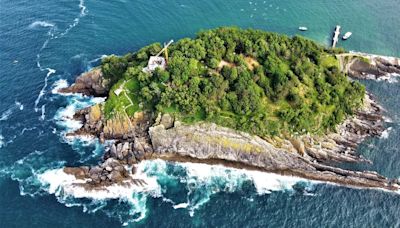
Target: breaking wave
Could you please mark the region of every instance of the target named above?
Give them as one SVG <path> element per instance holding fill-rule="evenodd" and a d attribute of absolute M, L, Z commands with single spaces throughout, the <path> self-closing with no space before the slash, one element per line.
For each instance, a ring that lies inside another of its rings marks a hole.
<path fill-rule="evenodd" d="M 78 180 L 73 176 L 64 173 L 62 169 L 58 169 L 48 170 L 36 176 L 42 184 L 43 189 L 50 194 L 54 194 L 60 202 L 70 206 L 82 206 L 86 212 L 92 213 L 101 210 L 111 217 L 115 217 L 119 218 L 122 224 L 127 225 L 128 223 L 140 221 L 145 218 L 148 210 L 146 203 L 149 197 L 156 198 L 160 198 L 165 202 L 170 204 L 173 209 L 187 210 L 190 216 L 194 216 L 196 210 L 200 208 L 209 201 L 211 196 L 220 192 L 224 192 L 229 193 L 239 191 L 243 191 L 252 185 L 253 191 L 256 195 L 269 194 L 275 191 L 282 191 L 293 192 L 295 184 L 304 183 L 311 186 L 311 182 L 300 178 L 288 177 L 255 171 L 249 171 L 212 165 L 188 163 L 172 163 L 160 160 L 144 161 L 136 165 L 137 173 L 131 177 L 144 180 L 147 184 L 144 186 L 137 186 L 125 187 L 117 185 L 113 185 L 101 190 L 87 190 L 76 185 L 83 182 L 83 180 Z M 83 203 L 83 199 L 89 199 L 90 202 Z M 305 191 L 304 195 L 311 195 L 313 194 Z M 124 210 L 117 210 L 121 208 L 127 208 Z M 182 198 L 182 193 L 187 195 Z M 178 190 L 180 194 L 173 192 Z"/>
<path fill-rule="evenodd" d="M 33 23 L 29 25 L 29 28 L 44 27 L 54 27 L 55 25 L 53 23 L 45 21 L 37 21 L 33 22 Z"/>
<path fill-rule="evenodd" d="M 55 119 L 57 124 L 64 129 L 64 133 L 71 132 L 77 130 L 82 126 L 81 122 L 74 119 L 73 117 L 74 115 L 77 111 L 93 105 L 99 103 L 104 102 L 106 98 L 96 97 L 97 98 L 92 97 L 88 97 L 78 94 L 72 94 L 74 95 L 67 96 L 68 101 L 68 105 L 64 108 L 60 108 L 57 112 L 54 118 Z"/>
<path fill-rule="evenodd" d="M 396 74 L 387 74 L 387 75 L 377 78 L 377 81 L 384 81 L 390 83 L 398 83 L 398 79 L 400 76 L 400 75 Z"/>
<path fill-rule="evenodd" d="M 382 133 L 380 137 L 382 139 L 388 139 L 389 137 L 389 135 L 393 128 L 391 127 L 388 128 L 384 131 Z"/>

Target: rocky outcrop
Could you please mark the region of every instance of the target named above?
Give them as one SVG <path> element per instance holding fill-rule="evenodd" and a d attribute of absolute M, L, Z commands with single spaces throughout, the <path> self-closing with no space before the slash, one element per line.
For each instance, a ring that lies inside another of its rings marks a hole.
<path fill-rule="evenodd" d="M 153 119 L 151 114 L 142 112 L 135 113 L 134 117 L 129 117 L 125 114 L 116 114 L 109 118 L 105 118 L 103 110 L 103 104 L 98 104 L 93 106 L 83 109 L 79 111 L 74 115 L 74 119 L 82 122 L 82 127 L 74 132 L 66 133 L 70 137 L 80 135 L 90 135 L 99 138 L 102 143 L 106 140 L 131 140 L 135 138 L 146 137 L 149 126 L 153 123 L 152 120 Z"/>
<path fill-rule="evenodd" d="M 104 97 L 108 95 L 109 89 L 109 83 L 103 77 L 102 72 L 100 68 L 96 68 L 88 72 L 84 73 L 78 77 L 73 85 L 69 87 L 60 89 L 59 92 L 62 93 L 81 93 L 85 95 L 88 95 L 100 97 Z"/>
<path fill-rule="evenodd" d="M 378 109 L 374 104 L 370 102 L 369 109 L 358 113 L 355 118 L 349 120 L 339 127 L 339 133 L 329 134 L 318 140 L 325 140 L 312 143 L 306 141 L 315 139 L 310 136 L 304 136 L 293 139 L 282 139 L 281 142 L 284 146 L 277 147 L 273 144 L 261 138 L 210 123 L 203 123 L 192 125 L 185 125 L 175 121 L 174 127 L 168 129 L 162 124 L 151 127 L 149 133 L 154 151 L 151 158 L 160 158 L 175 161 L 189 161 L 193 162 L 218 163 L 235 167 L 250 168 L 287 175 L 293 175 L 310 179 L 324 181 L 346 185 L 360 187 L 380 188 L 394 190 L 399 189 L 398 180 L 389 180 L 374 172 L 360 172 L 345 170 L 331 166 L 332 161 L 340 162 L 345 161 L 356 162 L 365 160 L 355 154 L 356 145 L 367 136 L 373 134 L 378 134 L 382 131 L 381 118 L 376 117 Z"/>
<path fill-rule="evenodd" d="M 239 161 L 243 163 L 258 167 L 262 167 L 271 170 L 300 169 L 305 170 L 314 169 L 297 154 L 288 152 L 273 146 L 257 136 L 252 136 L 246 133 L 241 132 L 237 132 L 231 129 L 222 127 L 209 123 L 203 123 L 194 125 L 179 125 L 168 130 L 162 125 L 155 126 L 150 128 L 149 132 L 154 152 L 154 156 L 162 157 L 166 154 L 172 153 L 176 155 L 191 157 L 199 159 L 217 159 L 231 161 Z"/>
<path fill-rule="evenodd" d="M 348 73 L 351 77 L 363 79 L 378 79 L 386 77 L 392 75 L 396 75 L 400 76 L 400 58 L 373 55 L 362 53 L 351 53 L 347 54 L 338 55 L 339 59 L 342 64 L 342 70 L 346 73 Z"/>

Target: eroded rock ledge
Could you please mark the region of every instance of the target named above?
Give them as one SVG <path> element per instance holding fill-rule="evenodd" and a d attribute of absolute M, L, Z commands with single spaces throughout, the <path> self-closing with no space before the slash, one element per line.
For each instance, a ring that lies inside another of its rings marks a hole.
<path fill-rule="evenodd" d="M 64 93 L 81 93 L 89 96 L 104 97 L 108 95 L 109 86 L 107 80 L 104 80 L 102 72 L 100 68 L 96 68 L 88 72 L 84 73 L 76 79 L 75 83 L 71 86 L 66 88 L 62 88 L 59 92 Z"/>
<path fill-rule="evenodd" d="M 337 55 L 342 67 L 342 71 L 346 73 L 352 77 L 362 79 L 383 79 L 392 75 L 400 76 L 400 59 L 395 57 L 388 57 L 384 56 L 374 55 L 363 53 L 351 53 L 347 54 Z"/>
<path fill-rule="evenodd" d="M 320 136 L 305 135 L 297 136 L 262 138 L 215 125 L 210 123 L 200 123 L 193 125 L 185 125 L 168 115 L 160 115 L 156 118 L 149 113 L 137 113 L 134 117 L 118 116 L 112 119 L 105 119 L 101 105 L 97 105 L 77 112 L 74 118 L 79 119 L 83 124 L 83 128 L 66 136 L 91 135 L 99 138 L 101 142 L 108 140 L 114 140 L 103 155 L 103 160 L 98 166 L 88 167 L 64 168 L 65 172 L 87 182 L 81 186 L 90 189 L 99 189 L 113 184 L 128 185 L 145 185 L 145 181 L 132 178 L 135 171 L 134 164 L 146 159 L 154 159 L 159 158 L 171 161 L 185 161 L 224 165 L 239 168 L 254 169 L 286 175 L 292 175 L 313 180 L 323 181 L 355 187 L 378 188 L 390 190 L 399 190 L 399 180 L 390 180 L 374 172 L 367 171 L 359 172 L 337 168 L 333 165 L 338 162 L 370 162 L 356 153 L 357 146 L 367 137 L 380 135 L 384 130 L 382 114 L 383 109 L 373 101 L 370 95 L 366 95 L 364 107 L 338 127 L 336 132 Z M 93 83 L 85 84 L 85 80 L 77 78 L 78 83 L 60 92 L 76 92 L 93 94 Z M 101 94 L 96 91 L 94 95 Z M 82 82 L 85 86 L 79 85 Z M 85 73 L 82 77 L 87 77 Z"/>

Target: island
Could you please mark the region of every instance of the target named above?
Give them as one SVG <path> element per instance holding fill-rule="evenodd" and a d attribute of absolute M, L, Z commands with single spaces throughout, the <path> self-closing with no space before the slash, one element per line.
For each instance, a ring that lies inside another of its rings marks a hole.
<path fill-rule="evenodd" d="M 109 142 L 101 161 L 95 166 L 65 167 L 64 172 L 78 178 L 76 185 L 91 191 L 105 189 L 112 185 L 146 185 L 145 181 L 135 176 L 135 164 L 143 160 L 162 159 L 174 162 L 196 162 L 275 173 L 352 187 L 374 188 L 399 191 L 399 180 L 389 179 L 372 171 L 356 171 L 339 168 L 341 162 L 371 162 L 356 153 L 358 145 L 368 137 L 380 136 L 385 129 L 383 113 L 383 108 L 378 105 L 362 84 L 352 78 L 382 78 L 394 73 L 400 74 L 400 60 L 359 53 L 349 53 L 339 48 L 331 49 L 299 36 L 291 37 L 261 30 L 222 27 L 216 29 L 201 31 L 193 38 L 186 38 L 166 44 L 155 43 L 123 56 L 109 56 L 103 59 L 100 66 L 78 77 L 73 85 L 59 91 L 65 93 L 80 93 L 91 96 L 107 97 L 106 102 L 78 111 L 73 118 L 82 122 L 82 129 L 68 133 L 66 137 L 85 136 L 97 137 L 102 143 Z"/>

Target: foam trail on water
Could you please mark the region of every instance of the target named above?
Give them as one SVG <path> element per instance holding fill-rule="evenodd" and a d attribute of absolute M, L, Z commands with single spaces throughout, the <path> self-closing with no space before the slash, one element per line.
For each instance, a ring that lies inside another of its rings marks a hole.
<path fill-rule="evenodd" d="M 44 80 L 44 85 L 39 93 L 39 94 L 35 102 L 34 108 L 35 112 L 39 112 L 38 105 L 41 99 L 45 93 L 45 90 L 47 86 L 48 80 L 48 79 L 52 73 L 53 74 L 57 71 L 51 68 L 43 68 L 40 63 L 40 52 L 44 50 L 47 46 L 50 40 L 59 38 L 64 36 L 73 28 L 79 24 L 79 22 L 80 18 L 86 16 L 87 10 L 84 0 L 80 0 L 79 2 L 79 6 L 80 12 L 78 17 L 74 19 L 72 24 L 71 24 L 61 33 L 57 35 L 56 36 L 54 32 L 56 27 L 55 24 L 43 21 L 38 21 L 34 22 L 29 26 L 32 28 L 39 26 L 46 27 L 50 27 L 48 34 L 49 37 L 43 44 L 37 55 L 37 67 L 42 71 L 47 70 L 48 72 Z"/>
<path fill-rule="evenodd" d="M 42 105 L 41 108 L 41 115 L 39 119 L 40 120 L 42 120 L 42 122 L 45 118 L 45 106 L 47 105 Z"/>
<path fill-rule="evenodd" d="M 16 100 L 15 105 L 16 105 L 18 109 L 22 111 L 24 109 L 24 105 L 17 101 Z"/>
<path fill-rule="evenodd" d="M 33 127 L 29 128 L 23 128 L 21 132 L 20 131 L 20 136 L 22 136 L 25 132 L 35 130 L 36 128 L 37 127 Z"/>
<path fill-rule="evenodd" d="M 15 101 L 15 105 L 14 105 L 2 113 L 0 117 L 0 121 L 3 121 L 8 120 L 11 115 L 15 109 L 17 109 L 21 111 L 24 109 L 24 105 L 17 101 Z"/>
<path fill-rule="evenodd" d="M 56 72 L 56 70 L 50 68 L 46 68 L 46 69 L 48 72 L 44 80 L 44 84 L 38 96 L 35 101 L 35 105 L 34 106 L 35 112 L 39 112 L 38 105 L 41 99 L 45 93 L 46 88 L 48 84 L 48 80 L 51 74 L 57 73 Z M 38 65 L 40 68 L 40 64 L 38 61 Z"/>
<path fill-rule="evenodd" d="M 1 148 L 5 145 L 4 138 L 0 133 L 0 148 Z"/>
<path fill-rule="evenodd" d="M 79 16 L 74 19 L 72 24 L 71 24 L 64 30 L 65 31 L 59 34 L 60 35 L 55 36 L 55 38 L 59 38 L 64 36 L 69 33 L 69 31 L 78 25 L 80 21 L 80 17 L 81 18 L 85 16 L 86 16 L 87 12 L 87 8 L 86 8 L 84 0 L 80 0 L 78 5 L 80 10 Z"/>
<path fill-rule="evenodd" d="M 55 25 L 53 23 L 45 21 L 36 21 L 29 25 L 29 28 L 35 28 L 40 26 L 41 27 L 54 27 Z"/>
<path fill-rule="evenodd" d="M 7 120 L 12 113 L 12 109 L 9 109 L 4 112 L 2 114 L 0 118 L 0 122 L 1 121 Z"/>

